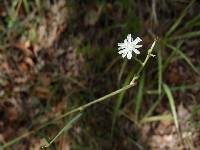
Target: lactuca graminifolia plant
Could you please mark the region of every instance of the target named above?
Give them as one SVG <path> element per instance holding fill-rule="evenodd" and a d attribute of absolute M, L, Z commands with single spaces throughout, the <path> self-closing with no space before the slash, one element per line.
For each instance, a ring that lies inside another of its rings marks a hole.
<path fill-rule="evenodd" d="M 56 118 L 50 121 L 46 122 L 45 122 L 39 127 L 34 130 L 34 132 L 29 132 L 7 143 L 6 143 L 2 146 L 0 146 L 0 149 L 3 149 L 8 147 L 12 145 L 31 134 L 40 130 L 48 125 L 52 124 L 72 114 L 79 112 L 82 112 L 87 108 L 95 104 L 99 103 L 108 99 L 120 93 L 129 89 L 134 86 L 140 75 L 140 74 L 145 66 L 150 57 L 153 56 L 153 57 L 156 56 L 152 54 L 152 52 L 156 42 L 156 40 L 155 40 L 152 45 L 150 49 L 147 50 L 147 54 L 145 59 L 144 60 L 144 61 L 139 60 L 141 66 L 137 71 L 129 85 L 127 85 L 117 90 L 99 98 L 92 101 L 88 103 L 71 110 L 61 115 L 57 116 L 54 117 Z M 138 43 L 142 41 L 138 36 L 134 41 L 133 38 L 132 39 L 131 34 L 128 34 L 127 38 L 125 39 L 123 43 L 118 43 L 119 49 L 118 47 L 119 52 L 117 53 L 121 54 L 124 59 L 126 56 L 129 61 L 132 57 L 133 58 L 137 61 L 138 61 L 136 57 L 133 56 L 136 55 L 140 54 L 140 51 L 137 49 L 143 46 L 141 45 L 137 45 Z M 60 130 L 56 136 L 51 140 L 50 140 L 49 144 L 44 147 L 49 147 L 61 134 L 69 128 L 66 128 L 66 126 L 61 130 Z M 81 115 L 82 114 L 78 113 L 72 120 L 73 121 L 69 122 L 67 127 L 71 126 Z"/>

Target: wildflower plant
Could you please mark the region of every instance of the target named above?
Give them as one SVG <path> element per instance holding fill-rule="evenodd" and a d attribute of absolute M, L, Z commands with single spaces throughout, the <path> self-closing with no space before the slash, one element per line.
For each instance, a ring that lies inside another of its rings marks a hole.
<path fill-rule="evenodd" d="M 128 34 L 127 38 L 125 39 L 123 43 L 118 43 L 119 48 L 117 49 L 119 50 L 118 53 L 122 55 L 123 58 L 128 58 L 126 59 L 131 60 L 131 58 L 135 59 L 136 61 L 140 63 L 141 67 L 137 70 L 130 83 L 130 84 L 127 85 L 119 89 L 104 96 L 90 102 L 72 110 L 65 113 L 61 115 L 55 117 L 55 119 L 45 123 L 41 126 L 34 130 L 35 133 L 48 125 L 53 123 L 66 117 L 72 114 L 77 113 L 69 123 L 56 135 L 55 136 L 52 140 L 48 141 L 48 145 L 44 146 L 45 147 L 49 147 L 64 131 L 68 130 L 71 125 L 77 120 L 79 119 L 83 111 L 87 108 L 95 104 L 99 103 L 108 99 L 116 95 L 133 87 L 140 76 L 140 74 L 144 68 L 149 59 L 149 58 L 154 56 L 152 53 L 154 47 L 156 42 L 156 39 L 153 43 L 150 49 L 147 50 L 147 54 L 145 59 L 144 60 L 144 61 L 139 60 L 133 55 L 139 55 L 140 53 L 141 52 L 137 49 L 142 47 L 142 45 L 139 45 L 137 44 L 143 40 L 138 37 L 133 40 L 131 34 Z M 0 149 L 3 148 L 10 147 L 8 146 L 12 145 L 18 141 L 31 134 L 30 132 L 29 134 L 23 135 L 22 136 L 15 139 L 11 142 L 9 142 L 0 147 Z"/>
<path fill-rule="evenodd" d="M 130 83 L 130 84 L 127 85 L 113 92 L 95 100 L 83 105 L 68 112 L 58 117 L 60 119 L 65 117 L 69 115 L 77 112 L 81 113 L 83 111 L 87 108 L 93 105 L 106 100 L 120 93 L 129 89 L 134 86 L 137 80 L 139 79 L 140 75 L 140 74 L 144 68 L 150 57 L 154 57 L 155 55 L 152 54 L 152 52 L 156 42 L 156 39 L 151 46 L 147 51 L 147 54 L 145 59 L 144 60 L 144 61 L 139 60 L 135 57 L 132 57 L 132 56 L 140 54 L 140 51 L 137 49 L 143 46 L 141 45 L 137 45 L 138 43 L 142 41 L 143 40 L 138 37 L 134 40 L 133 39 L 131 35 L 132 34 L 128 34 L 127 38 L 125 39 L 123 43 L 118 43 L 119 49 L 118 47 L 119 52 L 118 52 L 120 55 L 121 53 L 123 58 L 128 57 L 126 58 L 130 60 L 131 58 L 136 59 L 137 62 L 140 62 L 141 66 L 133 77 Z M 50 146 L 56 138 L 53 138 L 50 142 L 46 147 Z M 76 114 L 79 115 L 80 117 L 80 114 Z M 54 120 L 57 121 L 58 119 Z M 58 135 L 54 136 L 57 137 Z M 60 133 L 61 132 L 57 133 L 60 134 Z M 136 54 L 133 54 L 134 53 Z"/>

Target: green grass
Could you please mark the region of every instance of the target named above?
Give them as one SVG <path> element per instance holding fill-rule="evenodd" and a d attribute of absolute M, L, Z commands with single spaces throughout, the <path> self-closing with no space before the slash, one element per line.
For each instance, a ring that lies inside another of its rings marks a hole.
<path fill-rule="evenodd" d="M 155 94 L 155 96 L 158 96 L 157 100 L 155 101 L 147 112 L 144 118 L 148 120 L 147 116 L 151 117 L 150 116 L 156 108 L 162 101 L 163 96 L 162 92 L 164 89 L 164 91 L 167 96 L 169 100 L 169 105 L 171 109 L 173 118 L 176 126 L 178 129 L 178 121 L 176 112 L 176 108 L 172 94 L 172 92 L 174 92 L 178 90 L 184 92 L 185 90 L 192 89 L 196 87 L 199 87 L 198 83 L 193 85 L 185 85 L 173 86 L 169 86 L 163 83 L 164 82 L 163 75 L 170 64 L 171 60 L 178 54 L 179 55 L 181 59 L 185 60 L 192 70 L 197 74 L 199 74 L 199 70 L 198 70 L 197 66 L 194 65 L 188 56 L 181 51 L 181 47 L 184 41 L 181 40 L 186 40 L 190 38 L 196 38 L 199 36 L 199 32 L 190 32 L 194 26 L 196 26 L 200 18 L 200 15 L 198 14 L 189 21 L 182 27 L 178 27 L 184 22 L 184 18 L 187 14 L 189 9 L 191 8 L 195 1 L 196 0 L 194 0 L 190 2 L 190 3 L 183 11 L 180 16 L 169 29 L 166 33 L 164 37 L 160 41 L 158 46 L 157 54 L 158 64 L 158 68 L 155 80 L 157 79 L 158 86 L 158 90 L 146 90 L 147 94 Z M 172 50 L 168 57 L 167 58 L 163 58 L 161 52 L 167 48 L 169 48 Z M 153 119 L 149 120 L 154 120 L 154 116 L 153 115 Z M 176 44 L 176 46 L 173 45 Z"/>
<path fill-rule="evenodd" d="M 159 115 L 155 116 L 145 117 L 139 122 L 141 123 L 145 123 L 154 122 L 161 121 L 172 120 L 173 119 L 172 115 Z"/>
<path fill-rule="evenodd" d="M 124 91 L 120 93 L 118 97 L 117 97 L 114 105 L 114 109 L 112 117 L 112 121 L 111 136 L 113 133 L 116 121 L 120 108 L 125 95 L 126 91 Z M 134 74 L 134 71 L 131 71 L 128 76 L 123 86 L 125 86 L 129 85 L 130 82 Z"/>
<path fill-rule="evenodd" d="M 168 57 L 168 59 L 167 57 L 163 63 L 163 66 L 161 72 L 164 73 L 164 72 L 170 64 L 170 63 L 175 56 L 176 58 L 176 56 L 178 52 L 177 50 L 173 50 Z M 181 41 L 177 43 L 175 47 L 178 49 L 180 49 L 181 45 L 182 47 L 183 42 Z"/>
<path fill-rule="evenodd" d="M 158 63 L 158 91 L 159 97 L 161 95 L 162 91 L 162 79 L 163 81 L 162 77 L 163 79 L 162 74 L 163 69 L 162 58 L 162 53 L 161 55 L 162 50 L 161 46 L 159 46 L 157 51 Z"/>
<path fill-rule="evenodd" d="M 30 5 L 28 1 L 29 0 L 23 0 L 23 2 L 25 9 L 26 13 L 29 14 L 30 12 Z"/>
<path fill-rule="evenodd" d="M 49 144 L 43 147 L 50 147 L 53 143 L 62 133 L 67 131 L 72 125 L 73 124 L 80 118 L 82 114 L 80 113 L 79 113 L 73 117 L 71 117 L 73 118 L 66 122 L 66 123 L 62 129 L 57 133 L 53 139 L 49 141 L 50 140 L 47 141 L 48 143 Z"/>
<path fill-rule="evenodd" d="M 139 115 L 139 114 L 141 110 L 143 97 L 144 91 L 145 76 L 145 74 L 143 74 L 140 79 L 139 84 L 138 90 L 135 99 L 134 97 L 135 105 L 135 118 L 138 123 Z"/>
<path fill-rule="evenodd" d="M 176 108 L 173 96 L 172 95 L 171 91 L 168 85 L 164 84 L 163 83 L 163 87 L 166 94 L 168 98 L 171 110 L 175 124 L 176 128 L 179 129 L 179 125 L 177 115 Z"/>
<path fill-rule="evenodd" d="M 193 84 L 187 84 L 189 85 L 185 84 L 178 86 L 170 86 L 171 91 L 176 92 L 174 91 L 178 91 L 185 92 L 187 90 L 191 90 L 196 88 L 200 88 L 200 83 L 197 83 Z M 158 95 L 159 93 L 160 92 L 156 89 L 157 90 L 147 90 L 146 93 L 152 95 L 150 94 L 154 95 Z"/>
<path fill-rule="evenodd" d="M 188 6 L 184 9 L 180 16 L 174 23 L 167 32 L 166 35 L 166 37 L 172 36 L 171 35 L 177 28 L 182 22 L 185 16 L 188 12 L 188 9 L 193 5 L 196 0 L 191 0 L 191 1 Z"/>
<path fill-rule="evenodd" d="M 154 111 L 158 106 L 161 102 L 163 97 L 163 95 L 159 96 L 155 101 L 155 102 L 152 103 L 150 107 L 149 109 L 148 107 L 148 110 L 146 114 L 144 115 L 143 119 L 150 117 L 153 113 Z M 158 93 L 157 92 L 157 94 L 158 94 Z"/>
<path fill-rule="evenodd" d="M 177 53 L 179 53 L 180 57 L 185 60 L 188 64 L 189 66 L 190 64 L 190 66 L 193 70 L 195 72 L 198 74 L 199 74 L 199 71 L 198 70 L 194 65 L 186 54 L 185 54 L 179 49 L 170 44 L 165 44 L 167 47 L 171 49 Z"/>
<path fill-rule="evenodd" d="M 184 92 L 190 89 L 199 88 L 200 86 L 198 83 L 189 85 L 185 85 L 185 84 L 177 86 L 169 86 L 166 84 L 164 84 L 163 74 L 165 74 L 165 72 L 171 61 L 177 55 L 187 63 L 193 71 L 197 74 L 199 74 L 199 70 L 197 66 L 195 66 L 187 55 L 181 51 L 181 48 L 184 42 L 183 40 L 186 40 L 191 38 L 195 38 L 199 37 L 199 31 L 194 32 L 188 31 L 190 30 L 194 27 L 198 25 L 198 22 L 200 18 L 200 14 L 198 14 L 190 20 L 184 26 L 179 28 L 179 26 L 183 23 L 184 19 L 184 18 L 188 12 L 188 9 L 190 9 L 194 3 L 196 1 L 191 1 L 191 2 L 181 14 L 180 16 L 175 22 L 169 29 L 168 31 L 158 44 L 157 49 L 157 56 L 158 64 L 156 78 L 154 78 L 154 80 L 157 84 L 158 85 L 158 89 L 154 90 L 148 90 L 147 89 L 146 94 L 152 94 L 156 96 L 155 100 L 151 105 L 147 111 L 147 113 L 141 118 L 140 122 L 143 123 L 153 122 L 154 121 L 169 120 L 173 119 L 175 123 L 177 130 L 179 127 L 178 119 L 177 117 L 176 106 L 173 98 L 172 93 L 177 91 Z M 172 117 L 171 115 L 161 115 L 155 116 L 153 115 L 154 111 L 161 103 L 164 96 L 164 92 L 166 94 L 169 101 L 168 102 L 172 113 Z M 162 52 L 167 48 L 168 48 L 172 50 L 168 57 L 162 57 Z M 128 118 L 131 116 L 127 116 Z M 173 45 L 176 44 L 175 46 Z"/>

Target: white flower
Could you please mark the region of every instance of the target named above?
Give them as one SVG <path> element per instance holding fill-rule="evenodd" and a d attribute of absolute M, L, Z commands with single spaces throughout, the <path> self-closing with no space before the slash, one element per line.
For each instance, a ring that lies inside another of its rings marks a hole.
<path fill-rule="evenodd" d="M 127 59 L 131 59 L 132 57 L 132 52 L 137 53 L 135 54 L 140 54 L 140 51 L 136 49 L 142 47 L 142 45 L 137 45 L 138 43 L 142 41 L 138 36 L 134 41 L 133 38 L 132 39 L 131 34 L 128 34 L 127 38 L 124 40 L 124 43 L 118 43 L 119 49 L 118 47 L 119 52 L 117 53 L 122 54 L 123 59 L 124 58 L 127 57 Z"/>

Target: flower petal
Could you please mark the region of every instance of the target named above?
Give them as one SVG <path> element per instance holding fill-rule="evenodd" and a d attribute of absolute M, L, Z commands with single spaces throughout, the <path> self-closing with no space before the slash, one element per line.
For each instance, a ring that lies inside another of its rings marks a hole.
<path fill-rule="evenodd" d="M 128 34 L 127 37 L 127 42 L 131 42 L 132 40 L 131 34 Z"/>
<path fill-rule="evenodd" d="M 126 57 L 126 53 L 123 53 L 122 56 L 124 59 Z"/>
<path fill-rule="evenodd" d="M 134 48 L 133 50 L 136 54 L 140 54 L 140 50 L 139 52 L 138 50 Z"/>
<path fill-rule="evenodd" d="M 131 59 L 132 57 L 132 53 L 130 52 L 128 52 L 127 57 L 127 59 Z"/>
<path fill-rule="evenodd" d="M 121 50 L 117 53 L 122 54 L 126 52 L 126 50 Z"/>
<path fill-rule="evenodd" d="M 118 43 L 118 46 L 124 46 L 126 44 L 122 43 Z"/>
<path fill-rule="evenodd" d="M 122 50 L 126 48 L 124 47 L 119 47 L 118 50 Z"/>
<path fill-rule="evenodd" d="M 132 43 L 136 45 L 138 45 L 136 44 L 142 41 L 138 36 Z"/>
<path fill-rule="evenodd" d="M 143 46 L 141 45 L 135 45 L 135 48 L 139 48 Z"/>

